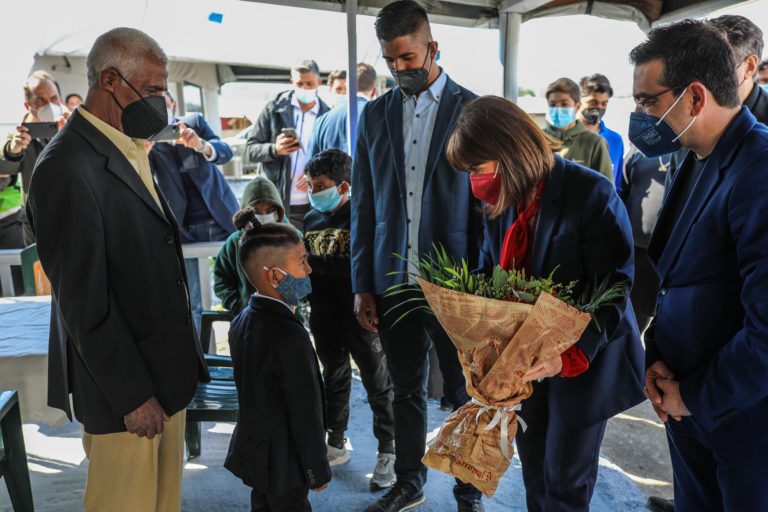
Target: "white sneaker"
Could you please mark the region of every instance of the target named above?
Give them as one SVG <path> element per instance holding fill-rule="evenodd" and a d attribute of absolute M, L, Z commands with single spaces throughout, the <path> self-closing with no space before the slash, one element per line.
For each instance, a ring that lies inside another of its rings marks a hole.
<path fill-rule="evenodd" d="M 334 466 L 343 464 L 349 461 L 350 457 L 346 447 L 342 447 L 341 449 L 334 447 L 330 445 L 327 445 L 327 455 L 330 466 Z"/>
<path fill-rule="evenodd" d="M 377 457 L 377 462 L 370 481 L 371 490 L 378 490 L 391 487 L 396 481 L 396 476 L 394 467 L 396 458 L 394 454 L 383 453 L 379 453 Z"/>

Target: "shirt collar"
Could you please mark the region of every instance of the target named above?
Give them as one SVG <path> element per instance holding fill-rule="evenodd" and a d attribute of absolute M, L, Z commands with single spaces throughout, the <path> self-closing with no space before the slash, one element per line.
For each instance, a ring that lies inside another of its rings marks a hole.
<path fill-rule="evenodd" d="M 261 298 L 271 300 L 281 304 L 288 308 L 291 312 L 292 313 L 294 312 L 293 308 L 290 305 L 283 301 L 276 298 L 265 295 L 259 294 L 258 292 L 254 292 L 253 296 L 257 298 Z"/>
<path fill-rule="evenodd" d="M 442 68 L 438 68 L 440 72 L 437 78 L 427 90 L 419 94 L 419 98 L 424 97 L 428 98 L 437 103 L 439 102 L 447 82 L 447 75 Z M 412 98 L 417 98 L 414 96 L 407 96 L 403 93 L 404 102 L 405 102 Z"/>
<path fill-rule="evenodd" d="M 317 96 L 315 102 L 314 106 L 306 113 L 312 113 L 316 115 L 319 113 L 320 104 L 320 100 L 319 96 Z M 301 103 L 298 100 L 295 93 L 291 93 L 291 104 L 296 108 L 302 109 Z"/>
<path fill-rule="evenodd" d="M 111 141 L 118 149 L 121 153 L 128 157 L 137 149 L 142 150 L 144 149 L 143 141 L 131 138 L 86 110 L 82 105 L 78 109 L 81 115 Z"/>

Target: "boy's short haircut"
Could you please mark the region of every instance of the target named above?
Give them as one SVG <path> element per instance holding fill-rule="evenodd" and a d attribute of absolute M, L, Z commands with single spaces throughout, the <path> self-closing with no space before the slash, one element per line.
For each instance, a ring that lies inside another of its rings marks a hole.
<path fill-rule="evenodd" d="M 260 263 L 267 265 L 271 261 L 277 259 L 278 254 L 297 245 L 302 243 L 301 235 L 295 227 L 287 224 L 270 222 L 263 224 L 259 222 L 254 211 L 250 208 L 243 208 L 234 215 L 233 223 L 237 229 L 243 231 L 238 243 L 240 264 L 244 267 L 247 261 L 254 256 L 260 258 Z"/>
<path fill-rule="evenodd" d="M 758 66 L 758 72 L 761 72 L 768 68 L 768 59 L 761 61 Z"/>
<path fill-rule="evenodd" d="M 574 101 L 576 103 L 580 102 L 581 97 L 579 87 L 573 80 L 563 77 L 549 84 L 546 90 L 545 98 L 548 99 L 550 94 L 555 93 L 567 93 Z"/>
<path fill-rule="evenodd" d="M 349 182 L 351 178 L 352 164 L 352 160 L 349 155 L 337 149 L 329 149 L 321 152 L 314 156 L 307 164 L 305 168 L 305 173 L 311 178 L 315 178 L 321 176 L 325 176 L 332 180 L 337 186 L 344 182 Z"/>
<path fill-rule="evenodd" d="M 429 23 L 426 10 L 416 2 L 412 0 L 399 0 L 386 5 L 378 14 L 374 23 L 377 39 L 389 42 L 399 37 L 417 34 L 426 26 L 429 30 Z"/>
<path fill-rule="evenodd" d="M 614 92 L 611 86 L 610 82 L 606 76 L 598 73 L 583 77 L 580 81 L 580 92 L 581 96 L 590 96 L 596 93 L 600 94 L 607 93 L 609 98 L 613 97 Z"/>

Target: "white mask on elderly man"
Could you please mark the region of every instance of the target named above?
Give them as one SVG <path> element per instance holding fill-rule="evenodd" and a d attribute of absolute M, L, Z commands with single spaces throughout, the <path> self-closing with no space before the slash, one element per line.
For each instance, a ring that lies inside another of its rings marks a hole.
<path fill-rule="evenodd" d="M 60 105 L 51 103 L 50 102 L 45 105 L 37 109 L 35 113 L 40 122 L 53 122 L 59 119 L 62 115 L 62 108 Z"/>

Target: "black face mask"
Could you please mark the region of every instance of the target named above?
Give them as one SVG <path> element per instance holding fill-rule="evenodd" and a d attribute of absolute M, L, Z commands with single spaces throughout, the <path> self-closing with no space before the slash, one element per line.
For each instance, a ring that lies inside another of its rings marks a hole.
<path fill-rule="evenodd" d="M 113 93 L 111 93 L 114 101 L 122 110 L 121 122 L 122 122 L 123 133 L 129 137 L 139 139 L 148 139 L 164 128 L 168 123 L 165 100 L 164 96 L 152 96 L 142 97 L 138 90 L 121 75 L 119 71 L 115 70 L 121 78 L 139 97 L 139 99 L 129 104 L 124 108 L 120 104 Z"/>
<path fill-rule="evenodd" d="M 596 108 L 588 108 L 583 111 L 582 114 L 587 124 L 592 125 L 597 125 L 604 116 L 606 112 L 606 109 Z"/>
<path fill-rule="evenodd" d="M 406 96 L 412 96 L 421 92 L 426 85 L 431 71 L 431 61 L 429 69 L 424 69 L 424 66 L 429 58 L 429 44 L 427 44 L 428 50 L 424 61 L 421 67 L 414 69 L 407 69 L 400 71 L 392 70 L 392 74 L 401 89 Z"/>

